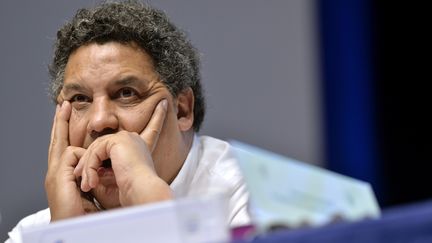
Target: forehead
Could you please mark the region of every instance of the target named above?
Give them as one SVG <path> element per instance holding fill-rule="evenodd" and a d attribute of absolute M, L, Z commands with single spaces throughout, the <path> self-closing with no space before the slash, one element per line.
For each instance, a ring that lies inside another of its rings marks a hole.
<path fill-rule="evenodd" d="M 143 78 L 149 80 L 157 79 L 157 75 L 155 71 L 152 58 L 142 49 L 133 43 L 129 43 L 125 44 L 117 42 L 108 42 L 103 44 L 91 43 L 80 47 L 70 55 L 65 69 L 64 82 L 66 84 L 79 82 L 90 83 L 96 80 L 100 82 L 112 81 L 114 79 L 118 80 L 133 76 L 139 79 Z"/>

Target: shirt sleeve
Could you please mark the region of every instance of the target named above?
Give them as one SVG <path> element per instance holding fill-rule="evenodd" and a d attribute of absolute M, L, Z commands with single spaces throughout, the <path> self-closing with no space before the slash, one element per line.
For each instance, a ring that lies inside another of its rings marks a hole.
<path fill-rule="evenodd" d="M 19 222 L 8 234 L 9 238 L 4 242 L 7 243 L 20 243 L 22 242 L 21 233 L 22 229 L 27 228 L 33 227 L 41 225 L 45 225 L 49 224 L 50 220 L 50 213 L 49 208 L 47 208 L 36 213 L 28 216 L 19 221 Z"/>
<path fill-rule="evenodd" d="M 251 222 L 248 209 L 248 199 L 249 197 L 248 192 L 245 185 L 242 183 L 234 192 L 229 201 L 230 207 L 230 213 L 229 218 L 230 226 L 232 227 L 236 227 L 250 224 Z"/>

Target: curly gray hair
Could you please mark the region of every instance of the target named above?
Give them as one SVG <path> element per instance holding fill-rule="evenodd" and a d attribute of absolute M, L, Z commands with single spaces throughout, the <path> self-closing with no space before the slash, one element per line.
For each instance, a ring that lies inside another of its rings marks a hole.
<path fill-rule="evenodd" d="M 200 64 L 198 52 L 187 39 L 186 34 L 172 24 L 164 13 L 140 2 L 134 1 L 104 3 L 92 9 L 80 9 L 70 22 L 66 23 L 57 33 L 57 38 L 54 48 L 54 57 L 49 69 L 51 78 L 50 89 L 51 98 L 55 101 L 63 86 L 64 72 L 70 54 L 79 47 L 91 42 L 104 43 L 111 41 L 126 43 L 135 42 L 152 57 L 157 72 L 165 85 L 174 97 L 186 88 L 190 87 L 193 91 L 195 100 L 194 109 L 194 130 L 198 131 L 204 118 L 205 110 L 205 102 L 201 85 Z"/>

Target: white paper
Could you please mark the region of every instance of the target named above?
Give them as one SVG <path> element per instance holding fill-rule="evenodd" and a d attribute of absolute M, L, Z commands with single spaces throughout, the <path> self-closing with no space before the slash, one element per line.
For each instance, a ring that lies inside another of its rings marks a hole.
<path fill-rule="evenodd" d="M 380 210 L 370 185 L 368 183 L 345 176 L 308 164 L 291 159 L 248 145 L 235 141 L 230 141 L 235 148 L 235 152 L 250 193 L 250 205 L 249 209 L 254 222 L 260 231 L 264 231 L 271 227 L 276 225 L 294 228 L 304 226 L 317 226 L 325 224 L 337 219 L 350 220 L 357 220 L 365 218 L 374 218 L 380 216 Z"/>
<path fill-rule="evenodd" d="M 173 201 L 169 201 L 147 205 L 107 211 L 57 222 L 46 226 L 31 228 L 23 231 L 22 236 L 24 243 L 87 243 L 102 242 L 106 243 L 117 242 L 129 242 L 127 243 L 144 242 L 194 243 L 203 242 L 228 242 L 230 237 L 227 216 L 227 200 L 223 195 L 217 196 L 210 196 L 195 198 L 187 198 Z"/>

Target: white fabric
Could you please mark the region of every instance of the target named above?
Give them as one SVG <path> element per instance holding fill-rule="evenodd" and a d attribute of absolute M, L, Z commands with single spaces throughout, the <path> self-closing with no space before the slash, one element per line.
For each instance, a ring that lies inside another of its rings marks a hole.
<path fill-rule="evenodd" d="M 227 142 L 206 136 L 196 137 L 195 135 L 192 147 L 179 173 L 170 186 L 177 198 L 212 194 L 213 193 L 225 193 L 229 198 L 229 222 L 232 227 L 249 224 L 250 220 L 247 210 L 248 194 L 241 174 L 238 167 L 237 162 L 233 155 L 232 147 Z M 9 234 L 9 239 L 4 243 L 17 243 L 21 242 L 21 237 L 20 232 L 22 228 L 27 228 L 36 226 L 49 224 L 50 220 L 50 212 L 48 208 L 23 218 L 18 224 Z"/>

